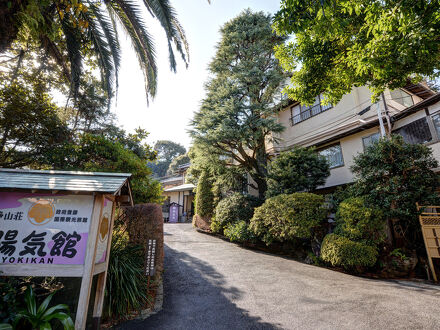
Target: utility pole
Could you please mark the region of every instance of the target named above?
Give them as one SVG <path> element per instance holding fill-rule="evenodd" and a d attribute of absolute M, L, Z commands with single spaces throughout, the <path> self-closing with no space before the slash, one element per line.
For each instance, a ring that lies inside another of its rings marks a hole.
<path fill-rule="evenodd" d="M 377 102 L 377 113 L 380 126 L 381 137 L 385 137 L 386 134 L 385 131 L 382 115 L 380 107 L 380 104 L 381 103 Z"/>
<path fill-rule="evenodd" d="M 386 118 L 388 129 L 387 133 L 387 137 L 390 138 L 391 136 L 392 127 L 390 118 L 388 108 L 385 97 L 383 91 L 381 94 L 383 103 L 384 105 L 385 118 Z"/>

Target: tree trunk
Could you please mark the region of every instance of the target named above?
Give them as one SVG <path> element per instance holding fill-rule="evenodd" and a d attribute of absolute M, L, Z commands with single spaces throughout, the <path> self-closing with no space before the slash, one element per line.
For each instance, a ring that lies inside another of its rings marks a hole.
<path fill-rule="evenodd" d="M 262 137 L 259 142 L 260 147 L 256 151 L 256 164 L 255 175 L 252 176 L 258 187 L 258 194 L 260 199 L 264 199 L 267 188 L 267 156 L 265 148 L 264 137 Z"/>
<path fill-rule="evenodd" d="M 11 1 L 0 1 L 0 53 L 5 52 L 11 46 L 12 42 L 16 39 L 18 32 L 17 19 L 16 15 L 20 10 L 22 8 L 26 6 L 29 0 L 13 0 Z"/>

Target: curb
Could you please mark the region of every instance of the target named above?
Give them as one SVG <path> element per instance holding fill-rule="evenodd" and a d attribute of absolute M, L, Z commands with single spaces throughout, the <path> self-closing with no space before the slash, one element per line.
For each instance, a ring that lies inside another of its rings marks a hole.
<path fill-rule="evenodd" d="M 144 320 L 157 313 L 161 311 L 163 307 L 163 293 L 164 295 L 163 288 L 163 279 L 161 279 L 160 283 L 157 289 L 155 303 L 153 308 L 149 308 L 141 311 L 139 315 L 139 316 L 135 318 L 139 320 Z"/>

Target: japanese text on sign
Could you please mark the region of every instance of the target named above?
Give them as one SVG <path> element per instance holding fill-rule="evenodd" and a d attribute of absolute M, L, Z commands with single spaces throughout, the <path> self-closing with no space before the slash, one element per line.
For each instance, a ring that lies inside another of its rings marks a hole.
<path fill-rule="evenodd" d="M 146 276 L 154 276 L 155 272 L 155 260 L 156 244 L 156 240 L 154 239 L 149 239 L 148 242 L 148 247 L 146 265 Z"/>
<path fill-rule="evenodd" d="M 93 205 L 93 196 L 38 194 L 10 192 L 0 192 L 0 264 L 83 264 L 84 260 Z"/>

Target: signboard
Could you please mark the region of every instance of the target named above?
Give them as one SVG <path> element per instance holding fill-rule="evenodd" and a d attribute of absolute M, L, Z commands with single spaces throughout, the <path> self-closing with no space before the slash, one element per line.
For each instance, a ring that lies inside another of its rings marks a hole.
<path fill-rule="evenodd" d="M 99 328 L 103 308 L 109 255 L 111 242 L 115 205 L 123 203 L 133 205 L 128 178 L 132 175 L 124 173 L 88 173 L 82 172 L 6 169 L 0 169 L 0 276 L 48 276 L 77 277 L 81 278 L 81 283 L 76 311 L 75 329 L 85 329 L 93 280 L 96 275 L 93 315 L 94 328 Z"/>
<path fill-rule="evenodd" d="M 113 202 L 106 198 L 104 198 L 104 202 L 98 233 L 98 237 L 97 246 L 96 250 L 95 263 L 102 263 L 106 261 L 107 251 L 107 247 L 108 239 L 110 234 L 112 214 L 113 208 Z"/>
<path fill-rule="evenodd" d="M 169 222 L 176 223 L 178 222 L 179 206 L 178 204 L 172 204 L 171 203 L 170 208 Z"/>
<path fill-rule="evenodd" d="M 154 239 L 149 239 L 148 242 L 148 248 L 146 260 L 146 276 L 154 276 L 155 272 L 155 260 L 156 244 L 156 240 Z"/>
<path fill-rule="evenodd" d="M 440 211 L 439 213 L 440 206 L 421 206 L 417 205 L 419 210 L 423 210 L 419 217 L 420 222 L 422 229 L 423 236 L 428 258 L 429 263 L 434 280 L 437 282 L 437 278 L 434 266 L 431 258 L 440 258 Z"/>
<path fill-rule="evenodd" d="M 83 265 L 85 258 L 94 200 L 92 195 L 38 194 L 15 192 L 0 192 L 0 264 L 46 264 Z"/>

